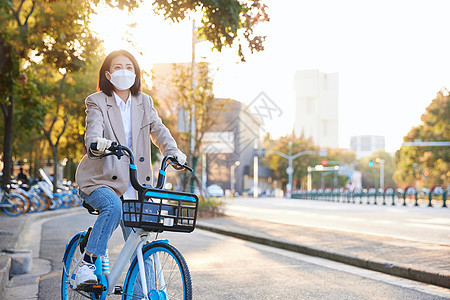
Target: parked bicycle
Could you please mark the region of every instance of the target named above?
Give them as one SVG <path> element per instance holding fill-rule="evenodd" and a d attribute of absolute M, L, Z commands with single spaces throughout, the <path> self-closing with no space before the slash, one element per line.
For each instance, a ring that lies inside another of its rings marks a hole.
<path fill-rule="evenodd" d="M 0 186 L 0 206 L 8 216 L 18 216 L 22 214 L 29 209 L 29 202 L 25 198 L 18 194 L 10 192 L 11 186 Z"/>
<path fill-rule="evenodd" d="M 108 294 L 121 294 L 123 299 L 192 299 L 191 279 L 188 267 L 181 253 L 166 240 L 160 240 L 153 234 L 168 231 L 189 233 L 193 231 L 196 223 L 198 204 L 198 197 L 194 194 L 164 190 L 166 168 L 170 165 L 179 170 L 185 169 L 192 171 L 188 166 L 179 164 L 175 158 L 170 156 L 163 157 L 156 187 L 140 184 L 137 179 L 133 153 L 129 148 L 114 143 L 108 150 L 112 151 L 101 156 L 115 155 L 119 159 L 123 156 L 127 156 L 130 161 L 129 167 L 131 184 L 138 192 L 138 200 L 123 200 L 123 217 L 124 225 L 134 229 L 128 238 L 110 272 L 108 255 L 96 260 L 96 273 L 98 284 L 85 284 L 80 287 L 75 286 L 76 272 L 82 261 L 90 232 L 90 228 L 86 231 L 77 233 L 66 246 L 66 250 L 63 259 L 64 265 L 62 275 L 61 292 L 63 300 L 87 298 L 94 299 L 105 299 Z M 132 260 L 127 272 L 123 286 L 115 286 L 131 258 Z M 99 213 L 88 205 L 83 204 L 93 214 Z M 95 142 L 90 148 L 96 149 Z"/>
<path fill-rule="evenodd" d="M 44 198 L 39 195 L 39 189 L 37 185 L 32 182 L 31 181 L 31 186 L 27 184 L 20 184 L 20 181 L 15 187 L 14 185 L 15 192 L 19 194 L 23 197 L 28 201 L 30 202 L 30 206 L 28 211 L 25 212 L 31 213 L 40 212 L 44 211 L 46 202 Z"/>

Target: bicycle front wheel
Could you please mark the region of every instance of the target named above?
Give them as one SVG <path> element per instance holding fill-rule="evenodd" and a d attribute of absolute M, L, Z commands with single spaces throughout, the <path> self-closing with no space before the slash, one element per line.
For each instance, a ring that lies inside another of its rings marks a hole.
<path fill-rule="evenodd" d="M 190 274 L 186 263 L 180 252 L 173 246 L 165 242 L 156 242 L 145 246 L 143 249 L 143 255 L 148 294 L 148 299 L 179 299 L 188 300 L 192 299 L 192 288 Z M 125 280 L 124 287 L 123 299 L 129 300 L 134 299 L 143 299 L 143 294 L 141 284 L 141 278 L 139 272 L 139 265 L 136 257 L 132 263 L 129 269 Z"/>
<path fill-rule="evenodd" d="M 80 232 L 72 238 L 72 239 L 66 247 L 63 262 L 64 263 L 61 282 L 61 299 L 64 300 L 89 299 L 93 299 L 91 294 L 81 291 L 74 290 L 73 287 L 75 276 L 74 270 L 79 262 L 82 258 L 82 252 L 80 248 L 85 236 L 86 232 Z"/>

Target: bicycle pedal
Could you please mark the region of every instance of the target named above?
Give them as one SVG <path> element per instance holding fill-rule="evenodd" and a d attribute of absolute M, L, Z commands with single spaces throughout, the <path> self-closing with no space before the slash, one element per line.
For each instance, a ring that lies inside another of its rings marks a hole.
<path fill-rule="evenodd" d="M 106 286 L 103 286 L 105 285 L 94 283 L 96 284 L 82 284 L 75 289 L 77 290 L 81 290 L 87 292 L 100 293 L 104 291 L 106 291 Z"/>
<path fill-rule="evenodd" d="M 114 290 L 114 294 L 118 295 L 122 295 L 123 291 L 122 286 L 115 286 Z"/>

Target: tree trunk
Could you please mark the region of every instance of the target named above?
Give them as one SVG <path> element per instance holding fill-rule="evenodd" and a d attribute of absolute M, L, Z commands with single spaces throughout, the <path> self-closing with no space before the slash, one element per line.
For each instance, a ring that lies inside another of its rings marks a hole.
<path fill-rule="evenodd" d="M 3 160 L 4 166 L 2 172 L 3 172 L 2 181 L 2 185 L 4 186 L 10 182 L 12 165 L 12 142 L 13 120 L 13 102 L 11 98 L 9 104 L 3 104 L 4 126 L 5 130 L 4 134 L 3 149 Z"/>
<path fill-rule="evenodd" d="M 59 176 L 58 164 L 59 164 L 58 156 L 58 152 L 57 145 L 51 145 L 52 150 L 53 164 L 54 169 L 53 176 L 53 192 L 56 193 L 57 191 L 58 186 L 57 185 L 57 180 Z"/>

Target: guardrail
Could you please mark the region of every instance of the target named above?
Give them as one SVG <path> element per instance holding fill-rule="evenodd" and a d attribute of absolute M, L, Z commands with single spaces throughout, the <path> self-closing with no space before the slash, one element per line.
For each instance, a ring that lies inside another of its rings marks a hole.
<path fill-rule="evenodd" d="M 310 191 L 304 190 L 299 190 L 292 193 L 291 198 L 300 199 L 318 200 L 335 202 L 361 204 L 384 205 L 406 206 L 411 207 L 440 207 L 447 208 L 447 192 L 443 187 L 439 186 L 432 187 L 431 189 L 423 188 L 419 190 L 411 186 L 404 189 L 389 187 L 382 189 L 371 188 L 367 189 L 351 191 L 346 188 L 336 188 L 314 189 Z"/>

